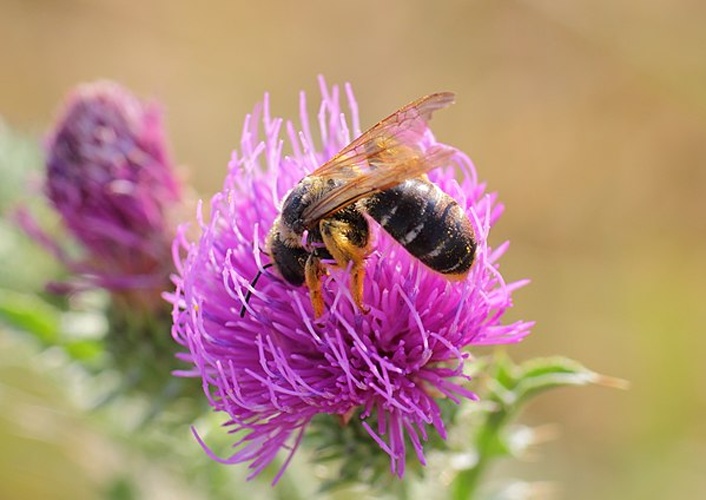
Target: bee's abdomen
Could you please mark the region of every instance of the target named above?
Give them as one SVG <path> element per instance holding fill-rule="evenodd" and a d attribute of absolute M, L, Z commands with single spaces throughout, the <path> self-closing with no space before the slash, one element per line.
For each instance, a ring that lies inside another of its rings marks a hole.
<path fill-rule="evenodd" d="M 367 212 L 396 240 L 411 254 L 432 269 L 440 273 L 450 275 L 463 275 L 470 269 L 475 256 L 476 244 L 472 227 L 468 218 L 456 201 L 441 190 L 438 186 L 423 179 L 416 178 L 407 180 L 396 186 L 370 197 L 365 204 Z"/>

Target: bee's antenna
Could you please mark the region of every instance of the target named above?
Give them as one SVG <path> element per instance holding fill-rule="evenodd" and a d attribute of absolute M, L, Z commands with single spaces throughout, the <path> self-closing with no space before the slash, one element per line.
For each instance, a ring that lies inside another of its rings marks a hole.
<path fill-rule="evenodd" d="M 244 303 L 241 309 L 240 314 L 240 318 L 244 317 L 246 310 L 246 306 L 249 302 L 252 295 L 252 290 L 256 285 L 260 277 L 263 273 L 263 270 L 273 266 L 273 263 L 269 262 L 271 263 L 264 264 L 261 269 L 259 269 L 256 275 L 250 284 L 250 287 L 247 292 L 244 299 Z"/>

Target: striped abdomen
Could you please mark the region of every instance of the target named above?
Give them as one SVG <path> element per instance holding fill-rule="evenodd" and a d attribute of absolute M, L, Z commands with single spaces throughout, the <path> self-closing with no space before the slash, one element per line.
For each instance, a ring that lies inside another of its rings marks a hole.
<path fill-rule="evenodd" d="M 364 206 L 368 214 L 376 221 L 411 254 L 433 270 L 446 275 L 465 276 L 473 264 L 476 248 L 473 229 L 466 214 L 456 201 L 431 182 L 420 178 L 407 180 L 392 188 L 376 194 L 365 200 Z"/>

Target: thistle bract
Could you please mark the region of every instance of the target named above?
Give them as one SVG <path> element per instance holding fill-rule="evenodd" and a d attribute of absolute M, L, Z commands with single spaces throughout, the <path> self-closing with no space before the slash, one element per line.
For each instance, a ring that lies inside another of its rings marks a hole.
<path fill-rule="evenodd" d="M 486 194 L 468 157 L 456 150 L 448 166 L 431 172 L 428 176 L 463 207 L 475 230 L 478 245 L 476 261 L 467 279 L 453 283 L 427 268 L 372 222 L 373 250 L 367 259 L 363 299 L 370 312 L 363 315 L 352 302 L 346 269 L 331 269 L 323 284 L 326 311 L 321 321 L 315 321 L 307 287 L 293 287 L 264 266 L 270 261 L 264 251 L 266 235 L 276 217 L 283 197 L 295 184 L 360 134 L 357 106 L 349 86 L 345 87 L 349 118 L 344 117 L 338 86 L 330 88 L 321 80 L 322 101 L 318 113 L 318 137 L 314 137 L 303 93 L 301 97 L 301 122 L 297 125 L 271 116 L 268 96 L 245 120 L 239 149 L 233 153 L 223 190 L 212 198 L 210 220 L 199 217 L 202 233 L 198 241 L 188 241 L 183 227 L 175 243 L 178 272 L 175 292 L 170 298 L 174 305 L 174 338 L 187 349 L 181 357 L 193 366 L 179 375 L 202 377 L 205 392 L 213 408 L 227 415 L 226 427 L 238 437 L 231 457 L 217 459 L 227 463 L 249 462 L 255 476 L 283 449 L 290 451 L 284 469 L 301 440 L 308 423 L 319 413 L 338 415 L 346 425 L 360 425 L 390 458 L 392 472 L 402 477 L 409 446 L 424 464 L 423 446 L 430 430 L 446 436 L 437 399 L 448 398 L 455 402 L 476 397 L 464 385 L 468 346 L 517 342 L 529 332 L 530 323 L 501 324 L 502 315 L 511 304 L 511 292 L 524 282 L 505 284 L 496 265 L 507 245 L 492 250 L 487 243 L 488 232 L 503 211 L 493 194 Z M 422 148 L 437 144 L 430 131 L 425 132 Z M 252 295 L 243 316 L 239 314 L 249 291 Z M 259 271 L 263 273 L 255 288 L 250 283 Z M 291 154 L 282 153 L 286 142 Z"/>

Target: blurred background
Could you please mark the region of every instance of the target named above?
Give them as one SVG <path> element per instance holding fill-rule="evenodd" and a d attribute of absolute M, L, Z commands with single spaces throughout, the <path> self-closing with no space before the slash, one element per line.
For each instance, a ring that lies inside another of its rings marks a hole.
<path fill-rule="evenodd" d="M 507 210 L 491 237 L 496 244 L 508 239 L 513 243 L 502 264 L 506 280 L 531 278 L 532 284 L 516 294 L 516 306 L 508 319 L 533 319 L 538 323 L 524 343 L 507 349 L 515 360 L 554 354 L 571 356 L 596 371 L 631 381 L 628 392 L 601 388 L 564 389 L 537 399 L 522 417 L 527 424 L 556 423 L 562 435 L 542 447 L 534 462 L 501 464 L 502 474 L 557 483 L 557 499 L 706 498 L 706 392 L 701 385 L 706 379 L 706 265 L 706 3 L 693 0 L 595 0 L 587 3 L 540 0 L 452 0 L 441 2 L 406 0 L 341 2 L 117 0 L 0 0 L 0 114 L 13 131 L 40 138 L 66 92 L 77 83 L 102 78 L 116 79 L 141 96 L 163 102 L 173 155 L 202 197 L 208 198 L 220 188 L 231 150 L 237 146 L 243 118 L 267 90 L 271 93 L 273 114 L 296 119 L 300 89 L 318 101 L 317 74 L 324 74 L 329 83 L 352 83 L 366 127 L 415 97 L 437 90 L 455 90 L 457 105 L 437 115 L 432 126 L 438 138 L 467 151 L 491 191 L 498 191 Z M 0 332 L 0 498 L 92 498 L 108 468 L 142 475 L 158 494 L 144 498 L 171 498 L 186 491 L 169 470 L 153 469 L 85 419 L 63 390 L 50 354 L 38 352 Z M 30 287 L 7 268 L 1 274 L 3 287 Z"/>

